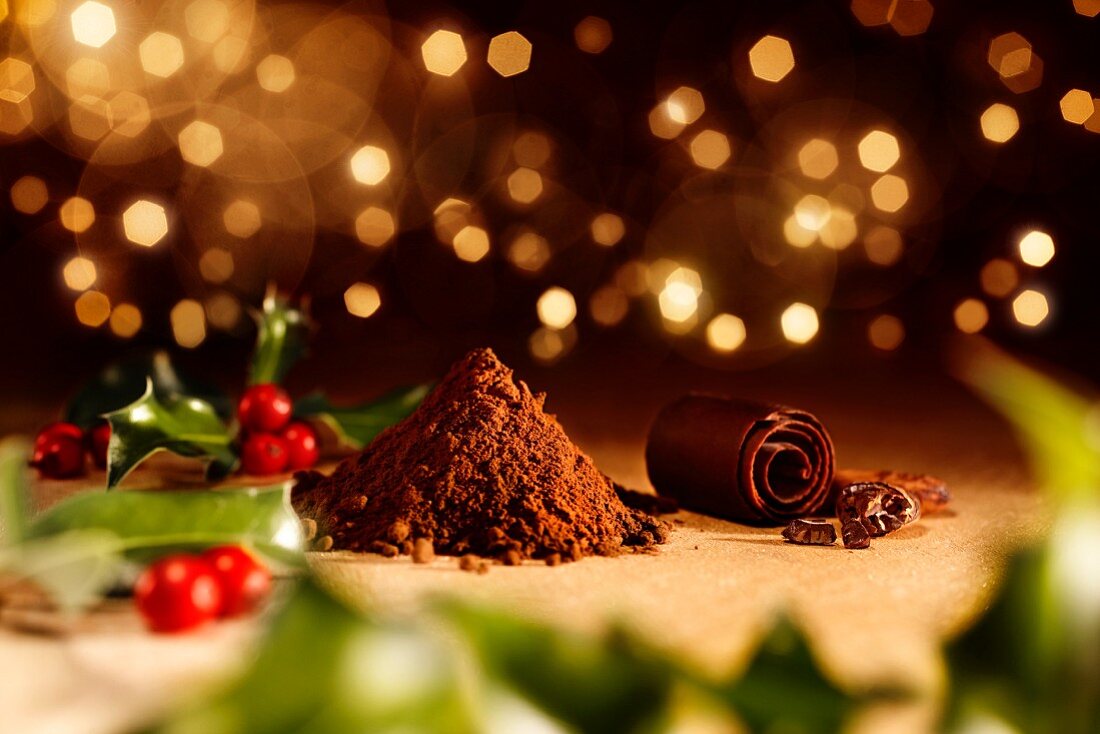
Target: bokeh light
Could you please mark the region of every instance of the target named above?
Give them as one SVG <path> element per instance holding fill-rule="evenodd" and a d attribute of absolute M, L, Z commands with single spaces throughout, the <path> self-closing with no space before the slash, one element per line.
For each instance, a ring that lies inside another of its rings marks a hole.
<path fill-rule="evenodd" d="M 356 236 L 363 243 L 375 247 L 380 247 L 384 245 L 395 235 L 396 225 L 392 214 L 388 211 L 379 207 L 372 206 L 363 210 L 357 217 L 355 223 Z"/>
<path fill-rule="evenodd" d="M 794 207 L 794 217 L 797 224 L 803 229 L 815 233 L 821 230 L 829 220 L 832 210 L 828 200 L 821 196 L 814 194 L 809 194 L 802 197 Z"/>
<path fill-rule="evenodd" d="M 964 333 L 973 334 L 980 332 L 987 325 L 989 318 L 989 313 L 985 303 L 975 298 L 967 298 L 957 304 L 953 313 L 954 321 L 958 329 Z"/>
<path fill-rule="evenodd" d="M 235 200 L 227 206 L 223 213 L 223 223 L 226 230 L 229 234 L 242 239 L 246 239 L 254 235 L 262 225 L 261 215 L 259 209 L 254 203 L 243 200 Z"/>
<path fill-rule="evenodd" d="M 182 299 L 170 311 L 169 318 L 173 337 L 179 346 L 190 349 L 198 347 L 206 338 L 206 324 L 205 311 L 201 303 L 192 299 Z"/>
<path fill-rule="evenodd" d="M 900 177 L 892 174 L 886 174 L 876 180 L 870 190 L 872 202 L 876 208 L 884 212 L 891 213 L 899 211 L 909 201 L 909 192 L 907 182 Z"/>
<path fill-rule="evenodd" d="M 528 231 L 520 234 L 512 240 L 507 253 L 508 259 L 517 269 L 530 273 L 537 273 L 546 265 L 552 255 L 548 241 L 543 237 L 533 232 Z"/>
<path fill-rule="evenodd" d="M 209 44 L 213 44 L 228 32 L 230 20 L 229 7 L 221 0 L 192 0 L 184 10 L 185 25 L 188 33 L 194 40 Z"/>
<path fill-rule="evenodd" d="M 980 124 L 982 133 L 985 138 L 996 143 L 1003 143 L 1015 136 L 1019 129 L 1019 120 L 1016 110 L 1012 107 L 1002 103 L 994 103 L 983 112 L 980 118 Z"/>
<path fill-rule="evenodd" d="M 591 235 L 594 242 L 607 247 L 613 246 L 623 239 L 625 232 L 625 225 L 623 219 L 619 215 L 609 212 L 604 212 L 593 218 L 590 227 Z"/>
<path fill-rule="evenodd" d="M 131 338 L 139 332 L 143 323 L 143 319 L 140 309 L 131 303 L 120 303 L 111 310 L 109 321 L 109 327 L 112 333 L 121 338 Z"/>
<path fill-rule="evenodd" d="M 123 227 L 126 238 L 135 244 L 147 247 L 152 247 L 166 236 L 168 231 L 168 224 L 165 209 L 161 205 L 142 199 L 133 203 L 123 214 Z"/>
<path fill-rule="evenodd" d="M 757 78 L 771 82 L 779 82 L 793 70 L 795 63 L 793 52 L 790 43 L 786 39 L 771 35 L 766 35 L 756 42 L 749 51 L 749 60 L 752 72 Z"/>
<path fill-rule="evenodd" d="M 204 280 L 211 283 L 218 284 L 228 281 L 233 275 L 235 268 L 235 264 L 233 256 L 229 250 L 219 247 L 215 247 L 206 251 L 201 255 L 198 263 L 200 274 Z"/>
<path fill-rule="evenodd" d="M 1096 112 L 1096 106 L 1092 95 L 1087 91 L 1075 88 L 1068 91 L 1061 99 L 1059 105 L 1062 116 L 1066 121 L 1075 124 L 1082 125 Z"/>
<path fill-rule="evenodd" d="M 669 109 L 667 103 L 661 103 L 652 108 L 648 117 L 648 121 L 650 129 L 654 136 L 663 139 L 670 140 L 676 138 L 685 128 L 685 124 L 672 119 L 669 113 Z"/>
<path fill-rule="evenodd" d="M 296 79 L 296 72 L 292 61 L 287 57 L 276 54 L 270 54 L 262 59 L 256 66 L 256 73 L 258 82 L 261 88 L 273 93 L 281 93 L 289 89 Z"/>
<path fill-rule="evenodd" d="M 1043 267 L 1052 260 L 1055 254 L 1055 244 L 1052 237 L 1048 233 L 1038 230 L 1031 230 L 1021 237 L 1018 243 L 1018 249 L 1021 261 L 1033 267 Z"/>
<path fill-rule="evenodd" d="M 110 7 L 93 0 L 88 0 L 75 9 L 71 15 L 71 23 L 74 39 L 80 43 L 95 48 L 103 47 L 117 32 L 114 14 Z"/>
<path fill-rule="evenodd" d="M 1077 13 L 1090 18 L 1095 17 L 1100 13 L 1100 0 L 1073 0 L 1073 6 Z"/>
<path fill-rule="evenodd" d="M 798 301 L 789 305 L 781 314 L 780 324 L 783 335 L 789 341 L 795 344 L 806 344 L 815 337 L 819 329 L 819 320 L 817 312 L 812 306 Z"/>
<path fill-rule="evenodd" d="M 543 190 L 543 183 L 542 178 L 538 171 L 530 168 L 519 167 L 509 175 L 506 182 L 508 192 L 511 199 L 519 203 L 528 204 L 536 200 L 541 194 Z"/>
<path fill-rule="evenodd" d="M 532 51 L 532 45 L 528 39 L 518 32 L 514 31 L 509 31 L 493 37 L 489 43 L 487 60 L 490 67 L 503 77 L 509 77 L 517 75 L 527 70 L 530 66 Z"/>
<path fill-rule="evenodd" d="M 65 285 L 74 291 L 85 291 L 95 284 L 97 277 L 97 272 L 94 262 L 87 258 L 78 256 L 69 260 L 65 265 L 62 272 Z"/>
<path fill-rule="evenodd" d="M 224 152 L 222 135 L 219 128 L 205 121 L 195 120 L 190 123 L 179 132 L 178 141 L 181 157 L 187 162 L 200 167 L 207 167 L 216 161 Z"/>
<path fill-rule="evenodd" d="M 104 294 L 98 291 L 89 290 L 82 293 L 76 300 L 74 306 L 76 317 L 79 323 L 85 326 L 96 328 L 103 325 L 110 318 L 111 306 L 109 298 Z"/>
<path fill-rule="evenodd" d="M 699 91 L 691 87 L 681 86 L 672 92 L 666 100 L 667 113 L 670 120 L 681 125 L 690 125 L 699 119 L 705 111 L 705 100 Z"/>
<path fill-rule="evenodd" d="M 698 133 L 692 138 L 689 147 L 692 158 L 696 165 L 702 168 L 713 170 L 719 168 L 729 160 L 731 153 L 730 145 L 727 136 L 720 132 L 713 130 L 707 129 Z"/>
<path fill-rule="evenodd" d="M 375 146 L 367 145 L 358 149 L 352 157 L 350 164 L 353 177 L 361 183 L 368 185 L 377 185 L 386 178 L 390 171 L 390 162 L 388 153 L 383 149 Z"/>
<path fill-rule="evenodd" d="M 574 321 L 577 313 L 576 303 L 573 295 L 567 290 L 558 286 L 554 286 L 543 292 L 538 299 L 536 308 L 539 319 L 546 327 L 558 330 L 564 329 Z"/>
<path fill-rule="evenodd" d="M 872 320 L 868 326 L 868 338 L 872 346 L 883 351 L 892 351 L 900 347 L 905 337 L 905 331 L 903 323 L 895 316 L 883 313 Z"/>
<path fill-rule="evenodd" d="M 490 250 L 490 239 L 488 234 L 483 228 L 472 225 L 466 225 L 454 236 L 452 244 L 456 255 L 460 260 L 468 262 L 478 262 L 487 256 Z"/>
<path fill-rule="evenodd" d="M 827 178 L 835 172 L 839 163 L 836 147 L 831 143 L 818 137 L 803 144 L 798 153 L 798 164 L 803 175 L 818 180 Z"/>
<path fill-rule="evenodd" d="M 82 233 L 91 227 L 95 220 L 95 211 L 91 202 L 79 196 L 74 196 L 66 200 L 59 208 L 59 220 L 64 228 L 75 233 Z"/>
<path fill-rule="evenodd" d="M 344 294 L 344 301 L 348 313 L 359 318 L 368 318 L 378 311 L 381 305 L 381 298 L 380 293 L 376 287 L 370 284 L 362 282 L 357 282 L 347 288 Z"/>
<path fill-rule="evenodd" d="M 555 363 L 564 356 L 575 346 L 577 339 L 577 330 L 572 326 L 560 330 L 542 326 L 532 333 L 528 341 L 529 351 L 536 360 L 547 365 Z"/>
<path fill-rule="evenodd" d="M 900 148 L 896 137 L 884 130 L 873 130 L 861 139 L 858 145 L 858 153 L 861 164 L 869 170 L 880 173 L 884 173 L 894 166 L 900 158 Z"/>
<path fill-rule="evenodd" d="M 25 175 L 14 182 L 10 190 L 10 197 L 13 207 L 23 214 L 32 215 L 41 211 L 49 200 L 48 190 L 44 181 L 37 176 Z"/>
<path fill-rule="evenodd" d="M 878 225 L 868 231 L 863 240 L 865 251 L 868 259 L 871 263 L 884 267 L 892 266 L 899 261 L 904 250 L 904 245 L 901 235 L 896 229 L 883 225 Z"/>
<path fill-rule="evenodd" d="M 612 327 L 620 324 L 629 312 L 629 299 L 627 294 L 621 289 L 615 285 L 607 285 L 596 290 L 592 295 L 589 302 L 589 312 L 594 322 L 601 326 Z"/>
<path fill-rule="evenodd" d="M 147 73 L 160 78 L 168 78 L 177 72 L 183 65 L 185 61 L 184 49 L 182 43 L 178 37 L 158 30 L 146 37 L 139 45 L 139 56 L 142 67 Z"/>
<path fill-rule="evenodd" d="M 437 30 L 422 44 L 421 51 L 423 62 L 427 70 L 432 73 L 448 77 L 454 75 L 467 62 L 467 53 L 462 36 L 453 31 L 445 30 Z"/>
<path fill-rule="evenodd" d="M 722 353 L 729 353 L 735 351 L 745 342 L 747 335 L 746 327 L 742 319 L 732 314 L 722 312 L 711 319 L 706 328 L 706 340 L 712 350 Z"/>
<path fill-rule="evenodd" d="M 576 46 L 583 52 L 591 54 L 599 54 L 606 50 L 613 40 L 613 33 L 610 24 L 603 18 L 596 16 L 587 16 L 574 27 L 574 38 Z"/>
<path fill-rule="evenodd" d="M 1043 323 L 1049 315 L 1050 311 L 1048 299 L 1044 293 L 1033 289 L 1027 289 L 1018 294 L 1013 300 L 1012 305 L 1013 314 L 1017 322 L 1026 327 L 1036 327 Z"/>
<path fill-rule="evenodd" d="M 980 271 L 980 281 L 983 291 L 988 295 L 999 298 L 1005 297 L 1015 290 L 1019 283 L 1019 276 L 1016 266 L 1011 262 L 1002 258 L 995 258 L 986 263 Z"/>

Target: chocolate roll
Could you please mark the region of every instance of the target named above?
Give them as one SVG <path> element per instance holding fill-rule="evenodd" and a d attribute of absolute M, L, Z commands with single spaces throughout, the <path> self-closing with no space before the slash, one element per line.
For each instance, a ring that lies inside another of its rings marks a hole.
<path fill-rule="evenodd" d="M 832 442 L 821 422 L 807 412 L 771 404 L 690 393 L 663 408 L 652 427 L 647 441 L 646 458 L 648 475 L 658 493 L 675 498 L 683 508 L 745 523 L 780 524 L 794 518 L 817 514 L 833 497 L 834 451 Z"/>

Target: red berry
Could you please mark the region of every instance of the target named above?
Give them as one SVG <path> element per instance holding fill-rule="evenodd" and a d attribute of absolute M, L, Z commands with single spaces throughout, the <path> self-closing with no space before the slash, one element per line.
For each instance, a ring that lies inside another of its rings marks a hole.
<path fill-rule="evenodd" d="M 149 628 L 156 632 L 179 632 L 195 628 L 216 617 L 221 612 L 222 592 L 214 571 L 206 561 L 197 555 L 179 554 L 163 558 L 148 566 L 140 576 L 135 586 L 134 595 L 137 608 Z"/>
<path fill-rule="evenodd" d="M 243 445 L 241 453 L 242 465 L 245 473 L 255 476 L 264 476 L 281 473 L 287 470 L 289 458 L 286 443 L 278 436 L 262 433 L 255 433 L 247 437 Z"/>
<path fill-rule="evenodd" d="M 85 469 L 84 452 L 84 434 L 80 428 L 70 423 L 54 423 L 43 429 L 35 439 L 31 465 L 37 469 L 42 476 L 50 478 L 68 478 L 82 475 Z"/>
<path fill-rule="evenodd" d="M 221 546 L 206 550 L 201 556 L 213 570 L 221 588 L 222 601 L 221 616 L 226 617 L 238 616 L 255 609 L 269 593 L 271 586 L 271 576 L 267 569 L 250 553 L 239 546 Z"/>
<path fill-rule="evenodd" d="M 285 441 L 288 455 L 288 469 L 293 470 L 306 469 L 312 467 L 317 463 L 320 454 L 316 434 L 308 424 L 297 421 L 287 426 L 281 433 L 281 438 Z"/>
<path fill-rule="evenodd" d="M 290 420 L 292 409 L 292 403 L 286 392 L 275 384 L 262 384 L 249 387 L 240 400 L 238 406 L 238 415 L 241 425 L 248 430 L 274 433 L 284 428 Z"/>
<path fill-rule="evenodd" d="M 96 467 L 104 470 L 107 466 L 107 458 L 108 446 L 111 434 L 110 423 L 104 422 L 96 425 L 89 433 L 89 451 Z"/>

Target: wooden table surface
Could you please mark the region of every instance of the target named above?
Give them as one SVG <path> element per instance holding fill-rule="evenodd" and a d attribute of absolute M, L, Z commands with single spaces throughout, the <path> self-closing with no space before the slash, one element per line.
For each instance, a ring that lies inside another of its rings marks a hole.
<path fill-rule="evenodd" d="M 520 567 L 495 566 L 484 576 L 459 572 L 454 559 L 442 558 L 427 566 L 351 553 L 311 554 L 313 568 L 354 602 L 395 615 L 414 614 L 426 598 L 451 593 L 580 630 L 597 630 L 611 622 L 626 623 L 655 644 L 682 655 L 706 671 L 724 674 L 742 665 L 750 643 L 778 606 L 788 609 L 805 626 L 823 662 L 841 681 L 858 686 L 899 679 L 931 690 L 942 684 L 936 652 L 937 640 L 963 626 L 988 598 L 1008 548 L 1043 531 L 1047 523 L 1007 426 L 948 378 L 886 362 L 861 365 L 859 370 L 793 367 L 736 376 L 701 372 L 671 380 L 657 370 L 633 376 L 626 385 L 599 370 L 534 376 L 531 386 L 549 391 L 548 410 L 557 411 L 568 432 L 610 476 L 630 486 L 647 486 L 642 455 L 646 428 L 657 407 L 686 386 L 779 400 L 815 411 L 832 431 L 841 466 L 927 471 L 946 478 L 956 498 L 951 512 L 929 517 L 863 551 L 786 545 L 775 530 L 751 528 L 688 513 L 678 514 L 677 528 L 659 554 L 595 559 L 553 568 L 535 563 Z M 0 628 L 0 704 L 5 732 L 115 732 L 216 685 L 247 662 L 249 646 L 263 626 L 256 621 L 224 623 L 182 638 L 147 635 L 125 602 L 82 621 L 72 634 L 51 636 Z"/>

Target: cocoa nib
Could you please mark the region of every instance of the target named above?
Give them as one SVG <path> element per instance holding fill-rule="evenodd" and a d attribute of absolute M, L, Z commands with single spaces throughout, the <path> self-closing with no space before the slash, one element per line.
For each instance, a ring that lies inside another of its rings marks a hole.
<path fill-rule="evenodd" d="M 921 505 L 915 497 L 902 488 L 881 482 L 862 482 L 846 486 L 839 493 L 836 505 L 837 516 L 843 525 L 853 522 L 860 523 L 870 537 L 879 537 L 895 531 L 906 525 L 919 519 L 921 512 Z"/>
<path fill-rule="evenodd" d="M 845 469 L 836 471 L 834 487 L 841 488 L 852 484 L 878 482 L 898 487 L 908 492 L 920 501 L 922 514 L 931 514 L 944 510 L 951 501 L 951 494 L 943 480 L 931 475 L 888 470 Z"/>
<path fill-rule="evenodd" d="M 799 519 L 795 519 L 783 530 L 782 535 L 788 542 L 807 545 L 833 545 L 836 541 L 836 531 L 832 523 L 826 521 Z"/>
<path fill-rule="evenodd" d="M 862 523 L 857 520 L 852 520 L 842 524 L 841 532 L 844 546 L 850 549 L 865 549 L 869 547 L 870 543 L 870 537 Z"/>

